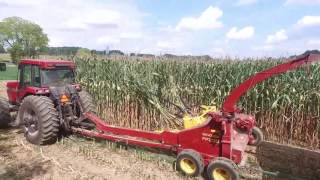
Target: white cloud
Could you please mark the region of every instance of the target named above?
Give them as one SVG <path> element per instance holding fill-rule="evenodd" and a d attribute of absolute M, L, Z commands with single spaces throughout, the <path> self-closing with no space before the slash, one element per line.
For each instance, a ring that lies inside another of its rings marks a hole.
<path fill-rule="evenodd" d="M 13 6 L 17 7 L 28 6 L 32 6 L 36 5 L 38 1 L 34 0 L 27 0 L 29 1 L 21 0 L 0 0 L 0 3 L 4 4 L 2 5 Z"/>
<path fill-rule="evenodd" d="M 240 40 L 244 40 L 249 39 L 253 36 L 255 31 L 254 29 L 255 28 L 251 26 L 247 26 L 241 29 L 236 28 L 238 27 L 232 27 L 225 36 L 229 39 Z"/>
<path fill-rule="evenodd" d="M 49 46 L 64 46 L 65 42 L 61 39 L 56 37 L 51 37 L 49 40 Z"/>
<path fill-rule="evenodd" d="M 223 57 L 227 55 L 227 53 L 225 49 L 220 47 L 215 47 L 211 49 L 210 55 L 213 57 L 219 58 Z"/>
<path fill-rule="evenodd" d="M 309 45 L 316 45 L 320 46 L 320 39 L 314 39 L 312 40 L 308 40 L 307 43 Z"/>
<path fill-rule="evenodd" d="M 268 35 L 267 38 L 266 43 L 270 43 L 268 44 L 274 43 L 278 43 L 288 39 L 286 32 L 284 29 L 282 29 L 280 30 L 274 34 Z"/>
<path fill-rule="evenodd" d="M 162 50 L 172 50 L 177 49 L 181 47 L 181 43 L 176 40 L 161 40 L 163 41 L 158 41 L 157 43 L 157 47 L 161 49 Z"/>
<path fill-rule="evenodd" d="M 142 37 L 142 33 L 140 32 L 123 32 L 120 34 L 120 38 L 125 39 L 138 39 Z"/>
<path fill-rule="evenodd" d="M 184 30 L 182 29 L 191 30 L 211 29 L 219 28 L 223 26 L 222 21 L 221 23 L 218 19 L 223 15 L 223 11 L 218 8 L 219 7 L 214 7 L 210 6 L 198 17 L 185 17 L 180 20 L 176 27 L 176 30 Z"/>
<path fill-rule="evenodd" d="M 261 46 L 256 46 L 252 47 L 253 50 L 258 51 L 269 51 L 274 50 L 274 46 L 270 45 L 263 45 Z"/>
<path fill-rule="evenodd" d="M 61 30 L 65 29 L 74 30 L 84 30 L 88 28 L 87 24 L 86 24 L 80 20 L 78 19 L 70 19 L 68 20 L 64 21 L 66 22 L 62 22 L 61 27 L 62 25 Z"/>
<path fill-rule="evenodd" d="M 304 16 L 304 17 L 299 20 L 298 19 L 297 26 L 299 27 L 314 26 L 319 26 L 320 24 L 320 16 Z"/>
<path fill-rule="evenodd" d="M 157 43 L 157 47 L 161 48 L 168 49 L 174 48 L 174 46 L 172 42 L 164 41 L 160 41 L 158 42 Z"/>
<path fill-rule="evenodd" d="M 86 15 L 81 19 L 87 24 L 117 24 L 121 23 L 118 21 L 123 20 L 123 15 L 121 15 L 122 13 L 115 10 L 109 9 L 98 9 Z"/>
<path fill-rule="evenodd" d="M 258 2 L 258 0 L 238 0 L 236 3 L 237 6 L 246 5 L 248 5 L 253 4 Z"/>
<path fill-rule="evenodd" d="M 116 37 L 110 36 L 101 36 L 103 37 L 99 37 L 97 40 L 98 45 L 99 44 L 106 45 L 114 45 L 120 43 L 120 39 Z"/>
<path fill-rule="evenodd" d="M 300 5 L 307 5 L 320 4 L 320 0 L 287 0 L 285 3 L 285 5 L 289 5 L 293 4 Z"/>

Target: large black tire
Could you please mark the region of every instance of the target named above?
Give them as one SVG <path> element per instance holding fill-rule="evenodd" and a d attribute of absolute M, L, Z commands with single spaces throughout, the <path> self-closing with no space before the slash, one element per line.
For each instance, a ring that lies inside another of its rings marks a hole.
<path fill-rule="evenodd" d="M 25 132 L 25 136 L 28 141 L 33 144 L 38 145 L 46 145 L 55 143 L 57 141 L 59 133 L 59 123 L 58 114 L 51 99 L 45 96 L 29 96 L 24 99 L 19 110 L 19 118 L 23 124 L 23 128 Z"/>
<path fill-rule="evenodd" d="M 240 178 L 237 166 L 230 160 L 229 160 L 226 158 L 220 157 L 210 162 L 207 168 L 207 176 L 209 180 L 215 180 L 219 179 L 220 180 L 240 180 Z"/>
<path fill-rule="evenodd" d="M 190 149 L 187 149 L 182 151 L 178 154 L 176 162 L 176 166 L 177 170 L 181 172 L 185 175 L 190 177 L 194 177 L 198 176 L 203 172 L 204 168 L 204 163 L 202 157 L 199 153 L 195 151 Z"/>
<path fill-rule="evenodd" d="M 260 145 L 264 138 L 263 136 L 263 132 L 259 129 L 261 128 L 255 127 L 252 129 L 252 135 L 254 138 L 254 140 L 250 141 L 248 144 L 252 146 L 256 146 Z"/>
<path fill-rule="evenodd" d="M 8 101 L 4 98 L 0 97 L 0 128 L 6 128 L 10 126 L 9 124 L 12 122 L 12 118 L 10 114 L 10 107 L 9 107 L 10 105 Z"/>
<path fill-rule="evenodd" d="M 95 110 L 93 102 L 91 95 L 87 92 L 83 90 L 80 93 L 79 91 L 80 101 L 80 102 L 83 108 L 84 113 L 88 112 L 92 112 L 95 113 Z"/>
<path fill-rule="evenodd" d="M 93 101 L 91 95 L 87 92 L 83 90 L 80 93 L 79 91 L 80 102 L 82 106 L 83 110 L 83 113 L 90 112 L 96 114 L 95 107 L 93 103 Z M 94 129 L 95 128 L 95 124 L 92 122 L 88 120 L 84 120 L 82 123 L 82 128 L 84 128 L 90 130 Z"/>

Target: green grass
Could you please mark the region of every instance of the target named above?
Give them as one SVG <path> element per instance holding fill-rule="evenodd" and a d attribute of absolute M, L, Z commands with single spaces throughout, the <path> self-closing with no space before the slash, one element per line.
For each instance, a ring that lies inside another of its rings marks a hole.
<path fill-rule="evenodd" d="M 18 72 L 17 66 L 7 66 L 7 70 L 5 71 L 0 71 L 0 80 L 16 80 L 17 78 L 17 70 Z"/>
<path fill-rule="evenodd" d="M 0 54 L 0 62 L 6 61 L 7 62 L 11 62 L 11 59 L 10 54 L 4 53 L 6 54 Z"/>

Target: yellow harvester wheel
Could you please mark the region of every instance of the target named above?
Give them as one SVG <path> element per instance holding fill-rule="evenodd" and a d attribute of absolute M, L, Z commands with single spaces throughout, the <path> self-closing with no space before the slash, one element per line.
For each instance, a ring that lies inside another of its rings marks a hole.
<path fill-rule="evenodd" d="M 176 164 L 177 170 L 181 172 L 187 176 L 194 177 L 199 175 L 203 172 L 204 166 L 203 160 L 201 155 L 195 151 L 193 150 L 191 150 L 187 149 L 189 150 L 184 150 L 178 154 Z"/>
<path fill-rule="evenodd" d="M 208 179 L 213 180 L 239 180 L 239 173 L 237 169 L 235 164 L 231 161 L 225 158 L 221 158 L 221 157 L 219 158 L 214 160 L 208 165 L 207 169 L 207 173 Z"/>

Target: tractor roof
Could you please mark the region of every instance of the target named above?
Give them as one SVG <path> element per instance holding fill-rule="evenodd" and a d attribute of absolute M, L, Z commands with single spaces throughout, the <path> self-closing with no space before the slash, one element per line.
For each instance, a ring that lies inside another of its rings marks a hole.
<path fill-rule="evenodd" d="M 67 66 L 71 68 L 75 68 L 75 63 L 69 60 L 63 60 L 45 59 L 22 59 L 19 64 L 27 64 L 40 66 L 42 68 L 52 68 L 58 66 Z"/>

